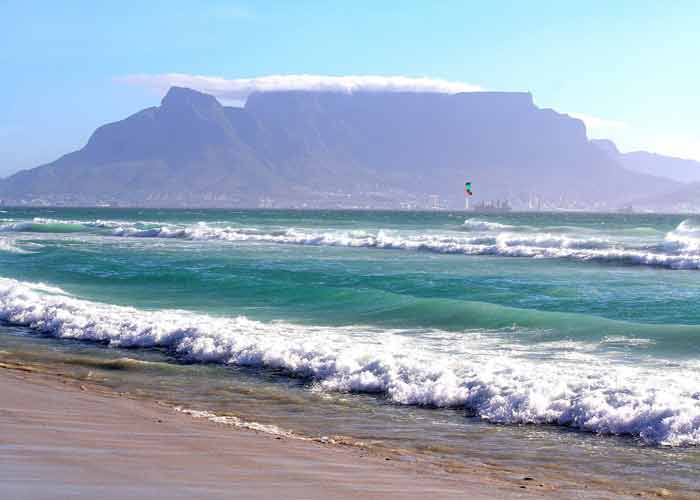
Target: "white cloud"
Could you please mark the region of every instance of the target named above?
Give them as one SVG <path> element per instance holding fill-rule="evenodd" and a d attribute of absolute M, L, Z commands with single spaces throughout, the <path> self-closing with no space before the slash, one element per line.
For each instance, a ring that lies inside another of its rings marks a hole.
<path fill-rule="evenodd" d="M 333 76 L 302 74 L 296 75 L 275 75 L 252 78 L 229 79 L 218 77 L 173 73 L 152 75 L 146 74 L 127 75 L 118 79 L 130 84 L 148 87 L 163 92 L 172 86 L 188 87 L 213 95 L 225 101 L 244 101 L 252 92 L 287 91 L 302 90 L 352 93 L 364 91 L 449 93 L 471 92 L 483 90 L 479 86 L 461 82 L 421 77 L 362 75 L 352 76 Z"/>
<path fill-rule="evenodd" d="M 591 115 L 582 113 L 567 113 L 570 117 L 576 118 L 584 122 L 586 128 L 595 131 L 603 129 L 607 130 L 612 129 L 623 129 L 628 127 L 627 123 L 620 121 L 606 119 Z"/>

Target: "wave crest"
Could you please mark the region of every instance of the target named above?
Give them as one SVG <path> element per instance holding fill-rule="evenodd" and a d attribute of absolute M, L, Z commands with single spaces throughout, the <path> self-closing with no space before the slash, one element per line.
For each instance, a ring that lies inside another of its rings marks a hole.
<path fill-rule="evenodd" d="M 272 232 L 261 230 L 226 227 L 212 227 L 202 223 L 188 227 L 165 226 L 142 229 L 131 226 L 118 228 L 113 231 L 114 236 L 177 238 L 196 240 L 213 240 L 321 246 L 333 246 L 420 251 L 448 254 L 481 255 L 540 258 L 562 258 L 581 261 L 594 261 L 633 265 L 659 266 L 674 269 L 700 269 L 700 252 L 694 252 L 687 248 L 672 252 L 662 248 L 630 248 L 603 238 L 578 238 L 547 233 L 526 234 L 505 232 L 468 237 L 446 234 L 405 234 L 383 230 L 375 232 L 357 231 L 332 231 L 320 232 L 289 229 Z"/>
<path fill-rule="evenodd" d="M 31 252 L 20 247 L 16 243 L 15 239 L 5 238 L 0 238 L 0 251 L 12 253 L 26 254 Z"/>
<path fill-rule="evenodd" d="M 253 228 L 212 225 L 203 222 L 189 225 L 165 224 L 156 222 L 90 221 L 64 221 L 49 219 L 35 219 L 30 222 L 15 222 L 0 227 L 0 231 L 70 232 L 93 229 L 104 235 L 146 238 L 169 238 L 200 241 L 214 240 L 236 242 L 403 250 L 450 254 L 563 259 L 631 265 L 657 266 L 672 269 L 700 269 L 700 226 L 689 219 L 682 222 L 662 240 L 654 244 L 632 245 L 626 240 L 608 236 L 573 235 L 523 226 L 512 226 L 475 219 L 466 219 L 465 224 L 472 226 L 477 233 L 472 235 L 461 234 L 457 231 L 424 233 L 385 230 L 371 231 L 314 230 L 289 228 Z"/>
<path fill-rule="evenodd" d="M 493 222 L 485 221 L 477 219 L 466 219 L 463 224 L 464 228 L 475 231 L 494 231 L 511 230 L 516 228 L 516 226 L 509 225 Z"/>
<path fill-rule="evenodd" d="M 700 222 L 693 219 L 686 219 L 679 224 L 676 229 L 666 234 L 664 241 L 664 248 L 669 251 L 684 252 L 700 256 Z"/>
<path fill-rule="evenodd" d="M 48 295 L 30 284 L 4 279 L 0 282 L 0 320 L 28 327 L 56 337 L 100 341 L 123 347 L 165 347 L 187 360 L 280 369 L 290 374 L 311 379 L 323 390 L 382 394 L 394 403 L 442 407 L 464 408 L 488 421 L 507 424 L 555 424 L 597 433 L 627 434 L 636 436 L 645 443 L 676 446 L 700 444 L 700 377 L 692 370 L 654 370 L 636 366 L 617 366 L 601 360 L 582 363 L 580 359 L 531 360 L 507 351 L 490 352 L 480 344 L 479 336 L 438 331 L 432 333 L 443 338 L 455 335 L 451 343 L 466 342 L 467 347 L 456 355 L 434 350 L 421 343 L 419 336 L 396 330 L 372 331 L 366 328 L 313 327 L 282 323 L 263 323 L 243 317 L 222 318 L 171 310 L 148 311 L 81 300 L 68 296 Z"/>

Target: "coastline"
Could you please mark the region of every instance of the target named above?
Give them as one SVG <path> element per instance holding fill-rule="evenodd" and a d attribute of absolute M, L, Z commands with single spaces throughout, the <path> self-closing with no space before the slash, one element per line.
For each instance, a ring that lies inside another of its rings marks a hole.
<path fill-rule="evenodd" d="M 451 468 L 416 457 L 350 445 L 332 440 L 297 439 L 244 426 L 232 426 L 221 420 L 197 417 L 158 402 L 116 393 L 98 385 L 12 363 L 4 363 L 0 368 L 0 481 L 4 499 L 76 498 L 174 498 L 195 497 L 218 498 L 421 498 L 429 495 L 434 498 L 623 498 L 629 496 L 654 498 L 671 495 L 666 491 L 616 492 L 593 484 L 561 482 L 556 478 L 526 478 L 505 470 Z"/>

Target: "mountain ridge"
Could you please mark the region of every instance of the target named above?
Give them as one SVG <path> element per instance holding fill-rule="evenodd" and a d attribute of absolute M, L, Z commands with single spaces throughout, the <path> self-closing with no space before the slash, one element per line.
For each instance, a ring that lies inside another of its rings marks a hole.
<path fill-rule="evenodd" d="M 632 151 L 625 153 L 620 152 L 614 142 L 606 139 L 593 139 L 593 143 L 610 155 L 626 168 L 633 171 L 661 177 L 684 183 L 700 182 L 700 162 L 693 160 L 644 151 Z"/>
<path fill-rule="evenodd" d="M 0 182 L 0 194 L 8 201 L 20 203 L 38 199 L 46 203 L 67 204 L 115 203 L 124 205 L 255 206 L 263 199 L 277 206 L 363 206 L 388 209 L 408 202 L 418 206 L 434 193 L 447 204 L 459 207 L 463 198 L 461 186 L 468 176 L 482 198 L 501 197 L 524 200 L 529 196 L 590 206 L 597 204 L 614 207 L 645 194 L 660 196 L 679 188 L 680 184 L 630 171 L 587 138 L 584 122 L 553 110 L 536 108 L 530 92 L 471 92 L 458 94 L 361 92 L 357 93 L 290 91 L 251 94 L 243 108 L 222 106 L 215 97 L 188 88 L 172 87 L 158 106 L 147 108 L 124 119 L 98 127 L 83 148 L 44 165 L 19 172 Z M 592 180 L 596 183 L 590 190 L 584 186 Z"/>

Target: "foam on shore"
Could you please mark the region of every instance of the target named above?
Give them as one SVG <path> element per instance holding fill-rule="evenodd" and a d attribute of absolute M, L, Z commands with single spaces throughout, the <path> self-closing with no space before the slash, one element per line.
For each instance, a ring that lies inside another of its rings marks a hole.
<path fill-rule="evenodd" d="M 44 286 L 0 278 L 0 320 L 27 327 L 58 338 L 96 341 L 117 347 L 159 347 L 169 349 L 182 360 L 274 369 L 313 381 L 317 390 L 379 394 L 395 404 L 461 408 L 487 421 L 504 424 L 556 424 L 595 433 L 632 435 L 646 444 L 676 446 L 700 444 L 700 373 L 696 368 L 623 364 L 586 354 L 585 350 L 544 359 L 531 358 L 482 340 L 478 333 L 437 331 L 420 334 L 416 332 L 359 327 L 311 327 L 282 322 L 265 323 L 242 317 L 218 317 L 173 310 L 150 311 L 76 299 Z M 449 340 L 449 352 L 420 339 L 426 335 Z"/>

